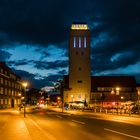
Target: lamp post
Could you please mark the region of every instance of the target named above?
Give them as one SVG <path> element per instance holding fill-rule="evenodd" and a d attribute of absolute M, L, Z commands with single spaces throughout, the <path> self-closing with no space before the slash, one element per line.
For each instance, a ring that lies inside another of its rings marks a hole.
<path fill-rule="evenodd" d="M 140 94 L 140 91 L 138 91 L 138 115 L 140 115 L 140 96 L 139 98 Z"/>
<path fill-rule="evenodd" d="M 73 102 L 74 95 L 71 95 L 72 101 Z"/>
<path fill-rule="evenodd" d="M 24 88 L 24 117 L 26 117 L 26 88 L 28 84 L 26 83 L 28 82 L 23 82 L 22 84 Z"/>
<path fill-rule="evenodd" d="M 119 91 L 120 93 L 120 88 L 118 87 L 116 87 L 116 96 L 118 96 L 117 101 L 117 115 L 118 113 L 118 108 L 119 98 L 119 93 L 120 95 Z"/>

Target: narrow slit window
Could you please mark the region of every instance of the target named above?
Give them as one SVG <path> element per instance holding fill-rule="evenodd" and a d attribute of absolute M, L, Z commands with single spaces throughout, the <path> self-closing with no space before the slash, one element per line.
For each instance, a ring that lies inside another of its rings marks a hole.
<path fill-rule="evenodd" d="M 74 37 L 74 48 L 76 48 L 76 37 Z"/>
<path fill-rule="evenodd" d="M 79 48 L 81 48 L 81 37 L 79 37 Z"/>
<path fill-rule="evenodd" d="M 84 37 L 84 48 L 88 47 L 87 46 L 86 37 Z"/>

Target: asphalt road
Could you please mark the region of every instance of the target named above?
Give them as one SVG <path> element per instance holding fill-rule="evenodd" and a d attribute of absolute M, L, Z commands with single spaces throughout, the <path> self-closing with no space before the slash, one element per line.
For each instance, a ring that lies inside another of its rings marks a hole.
<path fill-rule="evenodd" d="M 95 117 L 88 115 L 77 115 L 62 113 L 52 111 L 48 110 L 38 109 L 39 110 L 35 110 L 29 114 L 28 113 L 28 118 L 29 116 L 31 122 L 41 131 L 42 131 L 44 135 L 53 140 L 136 140 L 140 139 L 140 126 L 119 122 L 110 121 L 98 119 Z M 29 131 L 30 131 L 28 126 L 28 122 L 27 125 Z"/>
<path fill-rule="evenodd" d="M 34 109 L 29 111 L 28 111 L 26 115 L 26 118 L 24 118 L 22 113 L 20 113 L 17 111 L 6 112 L 2 113 L 0 111 L 0 140 L 33 140 L 140 140 L 140 124 L 130 124 L 121 122 L 117 122 L 112 120 L 108 120 L 100 119 L 98 116 L 82 114 L 81 115 L 75 114 L 71 114 L 55 112 L 51 110 L 41 109 Z"/>

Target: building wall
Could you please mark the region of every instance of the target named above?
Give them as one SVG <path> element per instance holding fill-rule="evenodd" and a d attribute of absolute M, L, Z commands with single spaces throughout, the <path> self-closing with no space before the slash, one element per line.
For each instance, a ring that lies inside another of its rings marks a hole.
<path fill-rule="evenodd" d="M 21 103 L 21 90 L 22 92 L 21 86 L 20 77 L 16 76 L 5 64 L 5 63 L 0 62 L 0 108 L 5 108 L 16 107 L 17 105 Z"/>
<path fill-rule="evenodd" d="M 89 29 L 80 29 L 82 28 L 72 29 L 72 27 L 70 31 L 69 50 L 69 88 L 72 90 L 68 91 L 67 90 L 66 96 L 65 98 L 67 102 L 76 101 L 83 101 L 86 99 L 87 103 L 89 101 L 90 97 L 91 84 L 90 71 L 90 33 Z"/>

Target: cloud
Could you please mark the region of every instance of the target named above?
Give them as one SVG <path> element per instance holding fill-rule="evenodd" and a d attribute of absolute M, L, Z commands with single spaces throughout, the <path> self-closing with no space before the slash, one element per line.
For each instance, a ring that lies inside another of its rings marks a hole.
<path fill-rule="evenodd" d="M 39 76 L 37 74 L 33 74 L 23 70 L 17 70 L 13 69 L 17 75 L 21 76 L 23 81 L 25 80 L 29 83 L 29 87 L 41 88 L 45 86 L 53 86 L 55 82 L 59 79 L 62 79 L 62 75 L 50 75 L 50 76 L 37 79 L 36 80 L 36 76 Z"/>
<path fill-rule="evenodd" d="M 64 68 L 68 67 L 68 61 L 66 60 L 57 60 L 55 61 L 50 62 L 38 61 L 34 61 L 34 66 L 35 68 L 43 70 L 44 69 L 55 69 Z"/>
<path fill-rule="evenodd" d="M 31 60 L 23 59 L 24 60 L 11 61 L 7 61 L 8 65 L 11 66 L 15 66 L 13 67 L 17 66 L 28 65 L 30 65 L 30 63 L 34 61 Z"/>
<path fill-rule="evenodd" d="M 4 1 L 0 1 L 0 48 L 11 47 L 18 47 L 23 45 L 28 44 L 28 49 L 20 49 L 22 53 L 20 55 L 26 55 L 26 58 L 27 59 L 19 58 L 13 60 L 9 59 L 16 53 L 9 53 L 5 50 L 0 52 L 0 60 L 8 60 L 9 65 L 17 67 L 20 66 L 30 65 L 39 70 L 49 70 L 56 69 L 58 72 L 58 77 L 64 73 L 66 73 L 64 69 L 68 67 L 68 59 L 67 61 L 68 51 L 69 31 L 71 23 L 74 21 L 83 22 L 87 22 L 90 28 L 91 32 L 91 57 L 92 73 L 97 74 L 106 71 L 112 72 L 118 69 L 124 69 L 130 66 L 135 64 L 140 61 L 139 53 L 140 51 L 140 43 L 139 39 L 140 33 L 140 1 L 136 0 L 112 0 L 106 0 L 108 1 L 100 0 L 74 0 L 68 1 L 62 0 L 58 1 L 54 0 L 44 0 L 40 1 L 34 0 L 27 1 L 23 0 L 8 0 Z M 37 74 L 32 76 L 39 78 L 35 80 L 41 80 L 45 85 L 45 80 L 41 76 Z M 31 46 L 35 48 L 35 52 L 31 53 L 27 52 L 29 51 Z M 57 58 L 55 54 L 59 54 Z M 61 49 L 59 52 L 57 48 Z M 62 48 L 64 50 L 62 55 Z M 49 49 L 51 45 L 52 49 Z"/>
<path fill-rule="evenodd" d="M 0 50 L 0 61 L 4 61 L 8 60 L 11 56 L 11 54 L 3 50 Z"/>

